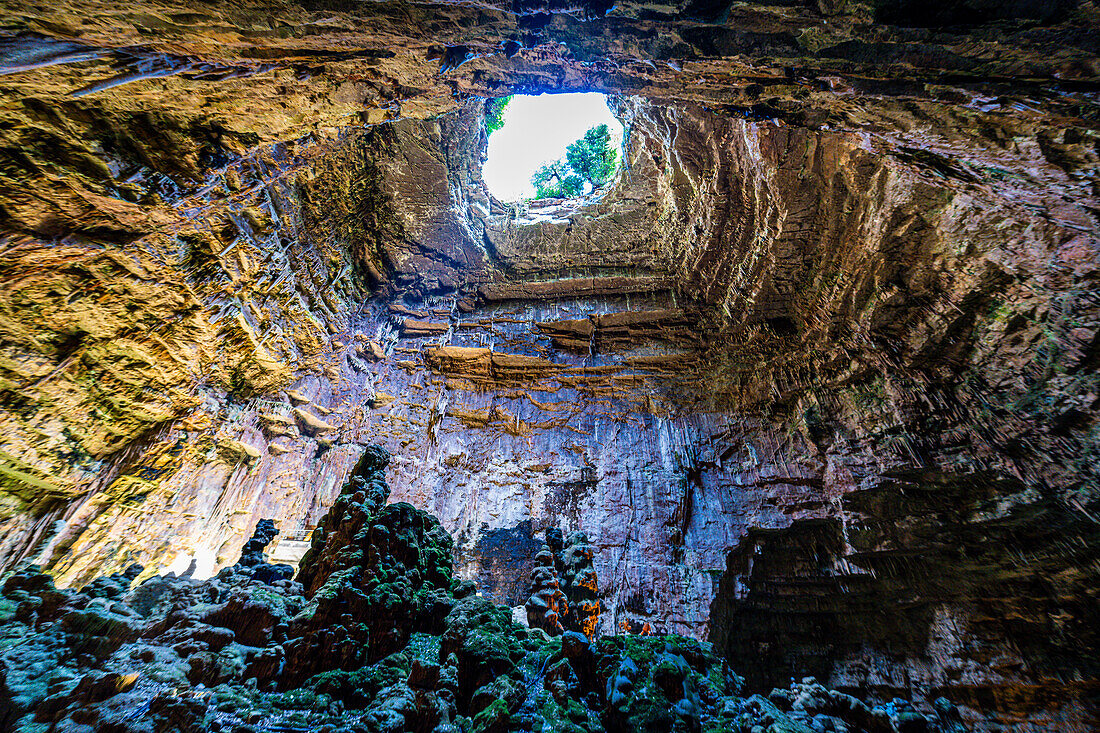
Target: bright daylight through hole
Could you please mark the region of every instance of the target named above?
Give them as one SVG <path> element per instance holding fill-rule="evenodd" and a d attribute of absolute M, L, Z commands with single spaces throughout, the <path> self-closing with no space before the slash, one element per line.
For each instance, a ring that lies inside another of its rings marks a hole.
<path fill-rule="evenodd" d="M 611 179 L 618 167 L 623 129 L 608 107 L 605 95 L 596 92 L 533 96 L 515 95 L 504 105 L 499 128 L 494 131 L 493 112 L 500 109 L 501 101 L 490 102 L 487 106 L 490 133 L 487 159 L 482 174 L 490 192 L 501 201 L 510 202 L 533 198 L 566 197 L 586 194 Z"/>

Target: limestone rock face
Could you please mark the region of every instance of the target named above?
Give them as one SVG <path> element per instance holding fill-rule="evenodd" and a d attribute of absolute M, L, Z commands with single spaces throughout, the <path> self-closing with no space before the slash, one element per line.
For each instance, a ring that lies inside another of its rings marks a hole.
<path fill-rule="evenodd" d="M 525 605 L 529 627 L 542 629 L 552 636 L 568 631 L 582 634 L 587 639 L 594 638 L 598 627 L 601 608 L 598 598 L 599 586 L 593 564 L 593 549 L 582 531 L 573 533 L 564 541 L 561 531 L 554 527 L 546 530 L 546 542 L 536 556 L 531 576 L 531 595 Z"/>
<path fill-rule="evenodd" d="M 309 605 L 294 618 L 290 633 L 296 637 L 284 646 L 293 674 L 279 675 L 279 683 L 285 686 L 335 666 L 350 669 L 377 661 L 406 647 L 412 633 L 440 633 L 444 616 L 451 610 L 451 539 L 435 518 L 405 503 L 385 505 L 389 493 L 383 473 L 390 457 L 375 445 L 367 449 L 321 526 L 315 531 L 311 550 L 303 557 L 297 578 L 311 599 Z"/>
<path fill-rule="evenodd" d="M 842 728 L 871 721 L 875 730 L 925 730 L 948 733 L 959 712 L 948 700 L 938 698 L 934 715 L 923 715 L 910 705 L 873 707 L 808 679 L 800 686 L 774 690 L 768 698 L 739 696 L 739 681 L 707 643 L 674 635 L 656 637 L 606 636 L 595 642 L 572 630 L 558 639 L 513 623 L 508 609 L 477 595 L 469 582 L 450 582 L 450 538 L 433 517 L 406 504 L 384 505 L 386 453 L 371 445 L 323 523 L 316 552 L 304 559 L 299 579 L 320 587 L 310 591 L 262 559 L 262 551 L 276 535 L 271 520 L 261 520 L 238 563 L 206 581 L 168 573 L 130 588 L 140 570 L 96 580 L 81 592 L 56 589 L 51 577 L 27 566 L 8 577 L 0 593 L 0 724 L 7 730 L 25 730 L 48 724 L 61 730 L 212 731 L 249 726 L 280 730 L 310 726 L 328 730 L 483 732 L 567 729 L 617 733 L 635 730 L 731 730 L 747 733 L 765 724 L 802 732 L 808 721 Z M 433 598 L 431 614 L 424 614 L 424 590 Z"/>
<path fill-rule="evenodd" d="M 1100 379 L 1097 84 L 1100 13 L 1095 2 L 702 2 L 334 3 L 160 5 L 96 1 L 0 5 L 0 424 L 0 565 L 33 559 L 65 587 L 112 595 L 136 563 L 139 582 L 167 567 L 202 578 L 226 571 L 263 518 L 277 522 L 276 551 L 317 538 L 300 576 L 310 594 L 339 577 L 334 598 L 374 593 L 348 575 L 377 546 L 405 568 L 414 550 L 443 548 L 442 529 L 407 507 L 387 509 L 369 444 L 386 447 L 392 499 L 431 512 L 454 538 L 452 571 L 513 608 L 524 605 L 544 531 L 584 532 L 592 564 L 560 587 L 595 577 L 600 631 L 646 629 L 711 639 L 756 692 L 812 675 L 863 700 L 907 699 L 928 716 L 940 694 L 958 703 L 964 724 L 978 729 L 1085 730 L 1095 723 Z M 622 173 L 605 189 L 575 200 L 506 205 L 483 188 L 484 99 L 514 92 L 604 90 L 626 128 Z M 234 591 L 231 607 L 256 611 L 242 635 L 272 644 L 302 609 L 291 602 L 266 613 L 251 595 Z M 694 700 L 676 650 L 664 651 L 663 682 L 623 661 L 621 694 L 642 678 Z M 843 704 L 807 685 L 757 705 L 816 716 Z M 444 586 L 444 570 L 393 592 L 402 602 Z M 203 658 L 194 679 L 219 679 L 233 663 Z M 286 649 L 254 661 L 257 676 L 276 674 Z M 496 617 L 466 598 L 454 621 Z M 34 588 L 45 614 L 63 601 L 55 588 Z M 366 638 L 371 660 L 405 639 Z M 338 625 L 338 610 L 317 608 L 317 631 Z M 142 614 L 160 602 L 152 580 L 137 606 Z M 401 536 L 371 535 L 379 511 Z M 493 666 L 456 659 L 478 675 Z M 348 641 L 317 637 L 317 650 Z"/>

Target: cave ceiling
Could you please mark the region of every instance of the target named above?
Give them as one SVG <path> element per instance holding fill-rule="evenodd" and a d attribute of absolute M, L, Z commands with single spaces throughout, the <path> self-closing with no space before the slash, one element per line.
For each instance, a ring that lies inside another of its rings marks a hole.
<path fill-rule="evenodd" d="M 730 658 L 770 660 L 749 675 L 763 684 L 807 666 L 838 684 L 900 693 L 948 688 L 1002 722 L 1041 708 L 1048 723 L 1086 720 L 1081 701 L 1096 690 L 1097 553 L 1100 380 L 1100 198 L 1100 7 L 1092 0 L 924 3 L 904 1 L 644 2 L 134 2 L 0 2 L 0 565 L 32 559 L 72 585 L 139 560 L 152 572 L 184 557 L 218 568 L 230 564 L 260 517 L 302 535 L 318 522 L 367 444 L 387 447 L 394 497 L 433 512 L 456 538 L 456 568 L 500 600 L 521 600 L 534 535 L 551 526 L 590 534 L 607 625 L 640 624 L 716 640 Z M 481 179 L 485 99 L 507 94 L 603 91 L 625 128 L 623 171 L 607 189 L 577 200 L 507 204 L 490 197 Z M 778 628 L 794 628 L 790 643 L 761 650 Z M 868 609 L 885 609 L 881 625 L 857 622 Z M 775 588 L 815 589 L 794 603 Z"/>

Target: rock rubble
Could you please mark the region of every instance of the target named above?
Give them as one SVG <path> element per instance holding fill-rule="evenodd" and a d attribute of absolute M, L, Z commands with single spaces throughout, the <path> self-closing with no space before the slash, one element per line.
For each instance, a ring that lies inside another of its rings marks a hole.
<path fill-rule="evenodd" d="M 838 731 L 955 733 L 957 712 L 944 700 L 933 717 L 923 716 L 901 701 L 874 708 L 808 680 L 765 697 L 739 697 L 740 681 L 706 644 L 679 636 L 587 636 L 574 630 L 557 635 L 515 624 L 508 609 L 477 595 L 472 584 L 452 576 L 451 539 L 434 517 L 405 503 L 390 504 L 383 471 L 390 457 L 377 446 L 366 450 L 313 538 L 313 546 L 293 580 L 289 566 L 265 563 L 263 551 L 278 534 L 270 520 L 261 520 L 238 561 L 207 581 L 168 573 L 133 585 L 142 568 L 99 579 L 79 591 L 56 589 L 50 576 L 28 566 L 6 579 L 0 603 L 0 728 L 13 731 L 49 730 L 80 732 L 310 731 L 387 732 L 624 731 Z M 590 567 L 590 546 L 575 535 L 561 554 L 568 587 L 579 588 Z"/>

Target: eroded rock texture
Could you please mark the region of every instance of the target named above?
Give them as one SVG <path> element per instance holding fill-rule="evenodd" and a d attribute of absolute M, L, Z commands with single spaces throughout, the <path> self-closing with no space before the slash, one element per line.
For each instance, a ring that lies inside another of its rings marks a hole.
<path fill-rule="evenodd" d="M 6 3 L 0 50 L 0 253 L 0 549 L 6 568 L 32 558 L 68 588 L 142 564 L 142 581 L 167 566 L 207 577 L 231 564 L 261 518 L 275 519 L 283 541 L 302 543 L 340 498 L 339 487 L 373 442 L 390 450 L 393 498 L 432 512 L 454 537 L 454 571 L 512 607 L 523 606 L 544 530 L 583 531 L 590 542 L 603 632 L 625 627 L 711 638 L 756 691 L 813 675 L 871 702 L 905 698 L 929 716 L 937 695 L 959 704 L 963 723 L 976 729 L 1087 730 L 1096 724 L 1098 307 L 1097 292 L 1097 7 L 1095 2 L 993 2 L 559 3 L 248 3 L 173 7 L 137 2 Z M 514 207 L 490 198 L 480 181 L 485 95 L 565 90 L 606 90 L 627 130 L 623 172 L 609 188 L 585 199 Z M 779 709 L 832 710 L 815 690 L 794 691 Z M 362 528 L 378 507 L 366 493 L 341 505 Z M 424 577 L 392 595 L 405 601 L 442 586 Z M 440 529 L 402 515 L 423 539 Z M 411 548 L 370 539 L 396 558 Z"/>
<path fill-rule="evenodd" d="M 405 503 L 386 505 L 385 451 L 369 446 L 315 537 L 315 546 L 294 581 L 285 566 L 265 563 L 261 552 L 275 536 L 270 519 L 259 522 L 238 563 L 208 580 L 158 575 L 131 589 L 138 571 L 96 580 L 80 592 L 56 589 L 50 576 L 28 566 L 9 577 L 0 596 L 0 724 L 7 730 L 140 731 L 307 730 L 456 733 L 460 731 L 754 731 L 763 727 L 800 733 L 816 728 L 951 732 L 959 712 L 945 699 L 936 700 L 936 712 L 925 716 L 903 703 L 875 707 L 811 680 L 762 696 L 738 697 L 740 681 L 706 643 L 678 636 L 605 636 L 595 642 L 572 630 L 557 638 L 512 622 L 509 610 L 476 595 L 470 581 L 451 582 L 450 537 L 432 516 Z"/>

